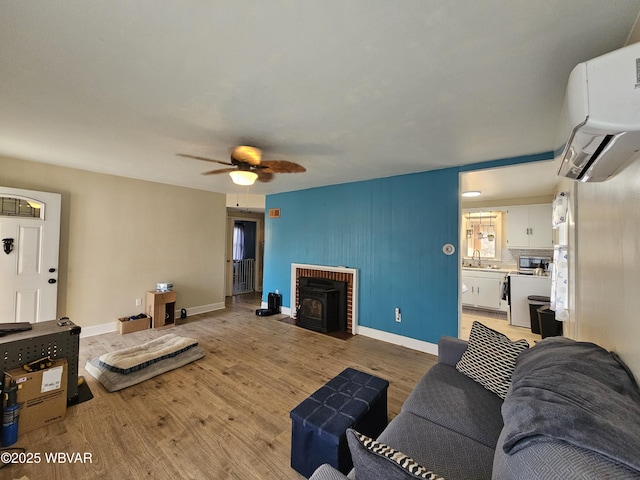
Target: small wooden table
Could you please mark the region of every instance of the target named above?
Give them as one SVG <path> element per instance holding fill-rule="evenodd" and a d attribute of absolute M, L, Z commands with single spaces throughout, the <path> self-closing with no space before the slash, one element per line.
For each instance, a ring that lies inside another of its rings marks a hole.
<path fill-rule="evenodd" d="M 148 291 L 146 298 L 147 314 L 152 317 L 152 328 L 158 328 L 175 323 L 175 304 L 177 296 L 175 291 Z"/>

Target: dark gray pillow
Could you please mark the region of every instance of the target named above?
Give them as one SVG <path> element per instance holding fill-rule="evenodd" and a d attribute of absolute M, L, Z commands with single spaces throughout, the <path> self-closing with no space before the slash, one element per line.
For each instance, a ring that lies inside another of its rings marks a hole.
<path fill-rule="evenodd" d="M 414 479 L 443 480 L 443 478 L 423 467 L 406 455 L 368 437 L 352 429 L 347 429 L 347 438 L 353 462 L 357 480 L 409 480 Z"/>
<path fill-rule="evenodd" d="M 511 376 L 515 368 L 516 360 L 520 353 L 530 348 L 528 342 L 524 339 L 513 342 L 505 335 L 487 327 L 480 322 L 474 321 L 471 329 L 468 347 L 457 364 L 456 369 L 466 375 L 503 399 L 505 398 L 511 383 Z"/>

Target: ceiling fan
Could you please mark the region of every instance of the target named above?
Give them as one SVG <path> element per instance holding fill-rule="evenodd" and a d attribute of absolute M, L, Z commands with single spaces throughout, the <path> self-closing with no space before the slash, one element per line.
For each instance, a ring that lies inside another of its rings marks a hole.
<path fill-rule="evenodd" d="M 208 175 L 225 173 L 229 173 L 234 183 L 245 186 L 253 185 L 256 180 L 263 182 L 270 182 L 273 178 L 274 174 L 281 173 L 302 173 L 306 171 L 306 168 L 294 162 L 283 160 L 262 160 L 262 152 L 259 148 L 251 146 L 241 145 L 233 148 L 230 155 L 230 162 L 228 162 L 192 155 L 179 153 L 178 156 L 227 165 L 233 168 L 224 168 L 203 172 L 202 175 Z"/>

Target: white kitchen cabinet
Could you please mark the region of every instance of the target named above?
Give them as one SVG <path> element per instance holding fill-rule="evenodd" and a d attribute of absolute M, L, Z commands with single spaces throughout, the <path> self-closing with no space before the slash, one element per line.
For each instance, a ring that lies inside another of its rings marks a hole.
<path fill-rule="evenodd" d="M 496 310 L 506 310 L 506 301 L 501 301 L 502 285 L 504 274 L 499 272 L 475 271 L 463 270 L 461 276 L 463 284 L 468 288 L 461 296 L 461 303 L 465 305 L 480 308 L 484 308 Z"/>
<path fill-rule="evenodd" d="M 507 213 L 507 243 L 509 248 L 553 248 L 552 212 L 552 208 L 551 204 L 542 204 L 540 205 L 533 205 L 513 206 L 508 208 Z"/>

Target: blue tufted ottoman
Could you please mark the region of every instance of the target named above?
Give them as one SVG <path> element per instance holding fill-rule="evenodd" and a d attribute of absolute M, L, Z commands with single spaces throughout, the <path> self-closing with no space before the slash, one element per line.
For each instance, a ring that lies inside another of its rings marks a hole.
<path fill-rule="evenodd" d="M 390 382 L 351 368 L 347 368 L 301 403 L 291 411 L 292 429 L 291 467 L 308 479 L 319 465 L 327 463 L 346 474 L 353 466 L 346 439 L 346 430 L 351 427 L 368 436 L 376 438 L 387 425 L 387 389 Z"/>

